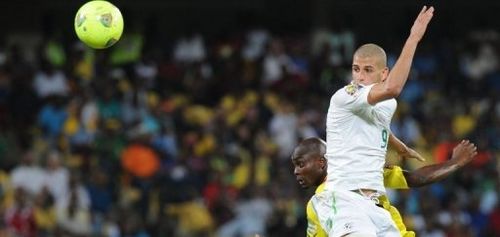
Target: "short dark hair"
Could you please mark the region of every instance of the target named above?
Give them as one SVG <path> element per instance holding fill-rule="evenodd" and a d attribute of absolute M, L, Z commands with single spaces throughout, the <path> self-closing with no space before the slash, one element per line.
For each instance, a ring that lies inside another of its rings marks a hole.
<path fill-rule="evenodd" d="M 311 137 L 303 140 L 298 144 L 293 153 L 292 158 L 302 155 L 300 156 L 307 154 L 316 153 L 323 157 L 326 152 L 326 142 L 320 138 L 315 137 Z"/>

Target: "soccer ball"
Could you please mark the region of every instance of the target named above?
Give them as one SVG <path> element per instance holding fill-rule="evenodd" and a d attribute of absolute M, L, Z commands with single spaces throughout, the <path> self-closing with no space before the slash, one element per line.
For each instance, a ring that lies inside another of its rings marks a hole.
<path fill-rule="evenodd" d="M 75 16 L 74 25 L 76 33 L 79 39 L 91 48 L 100 49 L 107 48 L 115 44 L 120 38 L 122 34 L 124 25 L 122 16 L 120 10 L 112 4 L 106 1 L 98 0 L 88 2 L 81 7 L 80 8 Z"/>

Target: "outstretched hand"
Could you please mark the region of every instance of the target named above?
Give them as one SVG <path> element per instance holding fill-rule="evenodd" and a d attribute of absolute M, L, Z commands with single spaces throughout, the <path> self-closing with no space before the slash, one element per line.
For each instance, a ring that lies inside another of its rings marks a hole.
<path fill-rule="evenodd" d="M 419 153 L 414 150 L 410 148 L 405 148 L 407 149 L 403 152 L 400 152 L 398 153 L 401 158 L 408 159 L 416 159 L 422 162 L 425 161 L 425 158 L 420 155 Z"/>
<path fill-rule="evenodd" d="M 422 38 L 427 28 L 428 24 L 432 18 L 433 17 L 434 9 L 431 5 L 431 7 L 424 6 L 419 14 L 416 19 L 411 29 L 410 37 L 418 41 L 420 41 Z"/>
<path fill-rule="evenodd" d="M 470 142 L 469 140 L 462 140 L 453 150 L 451 161 L 461 166 L 463 166 L 469 163 L 477 154 L 477 148 L 475 144 Z"/>

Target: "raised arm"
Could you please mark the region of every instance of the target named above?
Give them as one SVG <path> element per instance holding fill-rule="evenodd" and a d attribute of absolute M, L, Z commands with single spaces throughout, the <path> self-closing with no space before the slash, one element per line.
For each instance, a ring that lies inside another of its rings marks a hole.
<path fill-rule="evenodd" d="M 407 80 L 415 52 L 418 44 L 425 32 L 428 24 L 433 16 L 434 8 L 424 6 L 423 8 L 417 17 L 411 29 L 410 34 L 405 43 L 401 53 L 389 75 L 388 75 L 387 79 L 373 86 L 368 96 L 368 103 L 373 105 L 381 101 L 397 97 L 400 93 Z"/>
<path fill-rule="evenodd" d="M 477 154 L 477 147 L 472 143 L 467 140 L 463 140 L 461 143 L 456 146 L 453 150 L 452 158 L 444 163 L 431 165 L 420 168 L 414 171 L 405 171 L 404 173 L 407 183 L 409 187 L 420 187 L 432 183 L 436 182 L 447 177 L 454 172 L 469 163 Z"/>

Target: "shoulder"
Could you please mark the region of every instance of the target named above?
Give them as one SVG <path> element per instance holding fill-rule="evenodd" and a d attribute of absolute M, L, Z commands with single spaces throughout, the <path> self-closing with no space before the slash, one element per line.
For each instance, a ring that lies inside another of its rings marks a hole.
<path fill-rule="evenodd" d="M 337 91 L 336 94 L 343 95 L 347 95 L 355 97 L 359 95 L 366 87 L 360 85 L 352 82 Z"/>
<path fill-rule="evenodd" d="M 357 84 L 351 83 L 349 84 L 345 86 L 344 85 L 343 91 L 347 94 L 352 96 L 356 94 L 361 88 Z"/>
<path fill-rule="evenodd" d="M 363 87 L 353 83 L 351 83 L 337 90 L 333 95 L 331 101 L 336 103 L 344 101 L 349 101 L 354 99 L 358 97 L 363 89 Z"/>
<path fill-rule="evenodd" d="M 326 182 L 321 183 L 317 188 L 316 187 L 315 194 L 323 192 L 325 188 Z"/>

